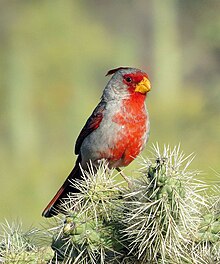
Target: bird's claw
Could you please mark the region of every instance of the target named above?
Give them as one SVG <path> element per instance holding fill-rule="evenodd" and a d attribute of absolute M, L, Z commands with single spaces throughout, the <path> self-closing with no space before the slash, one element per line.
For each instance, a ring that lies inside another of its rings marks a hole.
<path fill-rule="evenodd" d="M 128 188 L 131 189 L 133 184 L 131 180 L 130 181 L 129 177 L 126 176 L 120 168 L 116 168 L 116 169 L 124 179 L 127 183 L 128 184 Z"/>

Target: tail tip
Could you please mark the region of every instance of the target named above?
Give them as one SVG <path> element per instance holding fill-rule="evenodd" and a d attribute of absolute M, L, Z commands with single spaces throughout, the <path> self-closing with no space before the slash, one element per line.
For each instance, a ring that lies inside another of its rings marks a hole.
<path fill-rule="evenodd" d="M 51 217 L 50 210 L 44 210 L 42 213 L 42 217 L 48 218 Z"/>

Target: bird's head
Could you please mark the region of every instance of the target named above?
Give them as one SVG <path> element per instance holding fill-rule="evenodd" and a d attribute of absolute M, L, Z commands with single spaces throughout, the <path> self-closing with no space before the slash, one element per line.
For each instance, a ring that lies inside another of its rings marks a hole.
<path fill-rule="evenodd" d="M 151 89 L 151 84 L 150 82 L 147 74 L 139 69 L 127 67 L 118 67 L 120 68 L 113 69 L 109 71 L 106 75 L 113 75 L 106 87 L 104 93 L 109 96 L 114 97 L 124 98 L 129 96 L 129 95 L 138 93 L 139 94 L 143 96 L 147 96 L 146 95 Z"/>

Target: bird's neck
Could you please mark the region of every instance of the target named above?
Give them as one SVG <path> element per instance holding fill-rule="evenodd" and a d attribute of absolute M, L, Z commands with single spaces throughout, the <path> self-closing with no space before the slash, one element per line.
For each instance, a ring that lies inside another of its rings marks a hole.
<path fill-rule="evenodd" d="M 131 93 L 129 97 L 125 99 L 128 105 L 131 107 L 134 106 L 132 107 L 136 106 L 140 108 L 142 106 L 144 106 L 146 97 L 146 94 L 142 94 L 138 92 L 135 92 Z"/>
<path fill-rule="evenodd" d="M 125 117 L 127 121 L 132 122 L 140 121 L 145 119 L 147 114 L 146 112 L 145 101 L 146 95 L 139 93 L 136 92 L 127 98 L 122 100 L 122 113 L 121 113 L 123 120 Z"/>

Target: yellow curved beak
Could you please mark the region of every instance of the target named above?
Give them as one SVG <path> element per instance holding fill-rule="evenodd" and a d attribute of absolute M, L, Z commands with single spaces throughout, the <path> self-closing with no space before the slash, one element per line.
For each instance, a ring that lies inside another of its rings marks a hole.
<path fill-rule="evenodd" d="M 139 92 L 143 94 L 145 94 L 151 90 L 151 84 L 149 80 L 149 78 L 148 80 L 145 76 L 143 79 L 143 80 L 136 85 L 135 92 Z"/>

